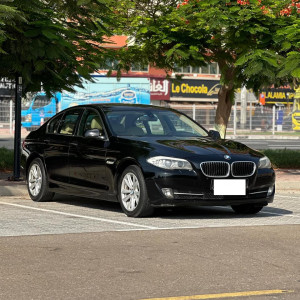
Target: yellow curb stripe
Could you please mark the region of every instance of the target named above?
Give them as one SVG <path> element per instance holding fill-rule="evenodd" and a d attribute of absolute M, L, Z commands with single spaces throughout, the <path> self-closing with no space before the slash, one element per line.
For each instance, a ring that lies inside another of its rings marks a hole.
<path fill-rule="evenodd" d="M 284 290 L 261 290 L 263 291 L 258 291 L 238 292 L 230 293 L 212 294 L 200 295 L 184 296 L 174 297 L 156 298 L 140 299 L 143 300 L 192 300 L 211 299 L 231 298 L 238 297 L 257 296 L 264 295 L 270 295 L 277 294 L 290 293 L 294 291 Z"/>

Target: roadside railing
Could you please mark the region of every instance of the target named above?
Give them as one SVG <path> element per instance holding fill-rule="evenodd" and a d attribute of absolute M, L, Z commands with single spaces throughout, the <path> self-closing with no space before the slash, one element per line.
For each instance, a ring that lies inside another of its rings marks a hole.
<path fill-rule="evenodd" d="M 227 129 L 227 134 L 239 135 L 266 134 L 270 135 L 285 134 L 297 134 L 293 131 L 292 124 L 292 113 L 291 108 L 287 107 L 266 107 L 249 103 L 246 107 L 242 107 L 238 102 L 236 105 L 233 105 Z M 214 124 L 217 106 L 217 104 L 174 104 L 170 102 L 164 102 L 165 106 L 176 109 L 186 114 L 208 129 L 214 129 Z M 14 129 L 14 105 L 13 101 L 3 100 L 0 103 L 0 129 L 9 129 L 10 133 L 12 133 Z"/>

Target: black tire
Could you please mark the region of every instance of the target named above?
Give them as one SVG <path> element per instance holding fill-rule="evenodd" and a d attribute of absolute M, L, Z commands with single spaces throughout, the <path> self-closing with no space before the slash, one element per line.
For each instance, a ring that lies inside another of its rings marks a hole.
<path fill-rule="evenodd" d="M 54 198 L 54 193 L 49 191 L 47 175 L 46 174 L 43 162 L 40 158 L 35 158 L 30 164 L 27 173 L 27 186 L 28 192 L 32 200 L 38 202 L 43 202 L 50 201 Z"/>
<path fill-rule="evenodd" d="M 231 206 L 235 213 L 240 214 L 255 214 L 261 211 L 264 206 L 265 205 L 257 204 L 245 204 L 241 205 L 233 205 Z"/>
<path fill-rule="evenodd" d="M 130 165 L 132 166 L 127 167 L 122 174 L 118 183 L 118 196 L 123 212 L 129 217 L 141 217 L 150 216 L 153 212 L 153 208 L 150 204 L 148 196 L 144 178 L 142 173 L 139 167 L 135 165 Z M 132 185 L 126 183 L 131 183 L 127 180 L 131 178 L 132 182 Z"/>

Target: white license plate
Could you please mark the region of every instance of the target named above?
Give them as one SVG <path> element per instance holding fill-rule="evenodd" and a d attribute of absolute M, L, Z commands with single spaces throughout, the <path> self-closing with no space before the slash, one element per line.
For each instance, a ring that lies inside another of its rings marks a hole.
<path fill-rule="evenodd" d="M 214 179 L 214 195 L 246 195 L 246 180 L 244 179 Z"/>

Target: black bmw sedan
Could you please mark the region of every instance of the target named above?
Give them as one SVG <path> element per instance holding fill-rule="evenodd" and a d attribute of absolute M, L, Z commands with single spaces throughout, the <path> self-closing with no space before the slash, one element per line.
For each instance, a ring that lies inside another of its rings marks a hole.
<path fill-rule="evenodd" d="M 29 194 L 33 201 L 50 201 L 55 193 L 66 194 L 119 202 L 125 214 L 131 217 L 138 217 L 150 215 L 155 207 L 164 206 L 200 205 L 209 206 L 231 206 L 235 212 L 254 214 L 273 201 L 275 190 L 275 175 L 269 159 L 261 153 L 237 142 L 221 139 L 216 131 L 208 131 L 185 115 L 175 110 L 145 105 L 111 104 L 75 106 L 58 113 L 37 130 L 30 133 L 22 144 L 22 170 L 25 175 Z"/>

